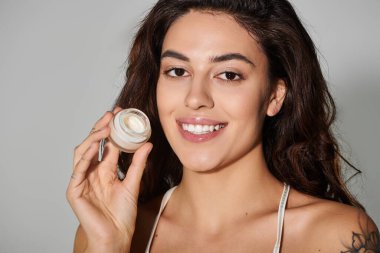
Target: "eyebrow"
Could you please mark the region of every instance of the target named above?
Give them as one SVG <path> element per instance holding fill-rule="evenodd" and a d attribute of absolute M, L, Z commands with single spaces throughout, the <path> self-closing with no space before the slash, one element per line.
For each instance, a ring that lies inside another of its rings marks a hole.
<path fill-rule="evenodd" d="M 190 59 L 184 55 L 178 52 L 172 50 L 168 50 L 166 51 L 161 55 L 161 59 L 166 58 L 164 57 L 169 57 L 177 59 L 188 62 L 190 61 Z"/>
<path fill-rule="evenodd" d="M 239 53 L 227 53 L 229 54 L 225 54 L 218 56 L 211 57 L 210 61 L 213 63 L 215 63 L 233 60 L 240 60 L 245 62 L 253 66 L 255 66 L 255 64 L 253 62 L 243 55 Z M 167 50 L 161 55 L 161 59 L 166 58 L 164 57 L 169 57 L 177 59 L 188 62 L 190 62 L 190 59 L 186 56 L 178 52 L 171 50 Z"/>

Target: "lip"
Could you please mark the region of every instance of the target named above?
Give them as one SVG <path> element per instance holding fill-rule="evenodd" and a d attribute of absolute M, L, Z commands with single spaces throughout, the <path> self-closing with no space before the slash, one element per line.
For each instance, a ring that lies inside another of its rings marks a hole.
<path fill-rule="evenodd" d="M 181 118 L 176 120 L 179 131 L 183 138 L 188 141 L 196 143 L 206 142 L 215 138 L 224 132 L 224 129 L 227 127 L 228 123 L 209 119 L 203 118 L 199 118 L 195 117 L 197 118 Z M 184 130 L 183 131 L 182 124 L 207 125 L 212 125 L 223 124 L 224 126 L 223 128 L 219 129 L 220 130 L 204 134 L 194 134 Z"/>

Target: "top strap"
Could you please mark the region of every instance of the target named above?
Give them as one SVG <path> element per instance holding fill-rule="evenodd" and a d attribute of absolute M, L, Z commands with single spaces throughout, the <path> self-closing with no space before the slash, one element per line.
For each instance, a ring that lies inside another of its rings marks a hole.
<path fill-rule="evenodd" d="M 273 251 L 273 253 L 279 253 L 280 251 L 282 235 L 284 219 L 285 214 L 285 210 L 289 193 L 290 189 L 290 186 L 286 184 L 284 184 L 284 188 L 283 191 L 279 205 L 278 213 L 277 232 L 277 237 L 275 245 Z"/>
<path fill-rule="evenodd" d="M 161 205 L 158 213 L 156 217 L 154 225 L 149 239 L 147 247 L 145 253 L 149 253 L 154 235 L 158 224 L 159 219 L 169 200 L 172 194 L 176 188 L 178 186 L 174 186 L 165 193 L 161 202 Z"/>

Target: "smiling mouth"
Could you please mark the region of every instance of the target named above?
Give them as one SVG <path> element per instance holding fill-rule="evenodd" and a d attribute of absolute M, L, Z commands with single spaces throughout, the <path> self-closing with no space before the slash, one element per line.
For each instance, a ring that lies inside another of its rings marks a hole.
<path fill-rule="evenodd" d="M 225 124 L 206 125 L 196 124 L 192 124 L 182 123 L 181 126 L 183 130 L 192 134 L 199 135 L 212 133 L 218 131 L 226 126 L 225 125 Z"/>

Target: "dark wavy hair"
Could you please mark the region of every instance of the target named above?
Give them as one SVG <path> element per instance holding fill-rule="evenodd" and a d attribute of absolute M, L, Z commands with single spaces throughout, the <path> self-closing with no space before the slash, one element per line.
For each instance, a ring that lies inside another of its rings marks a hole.
<path fill-rule="evenodd" d="M 281 111 L 275 116 L 266 118 L 263 128 L 263 146 L 265 158 L 271 173 L 279 180 L 288 184 L 298 191 L 324 199 L 328 199 L 363 208 L 347 188 L 342 173 L 342 160 L 347 162 L 340 154 L 337 142 L 333 135 L 331 128 L 336 112 L 335 106 L 322 73 L 314 44 L 290 3 L 285 0 L 159 0 L 143 20 L 136 35 L 129 55 L 126 82 L 115 104 L 123 108 L 135 107 L 146 112 L 151 121 L 152 129 L 151 141 L 155 147 L 149 157 L 142 181 L 139 201 L 144 202 L 162 194 L 171 187 L 178 184 L 182 177 L 182 165 L 167 141 L 159 121 L 156 98 L 156 86 L 159 76 L 162 45 L 166 33 L 173 22 L 192 10 L 228 14 L 255 37 L 268 58 L 269 66 L 268 76 L 272 83 L 279 78 L 285 81 L 287 89 L 286 97 Z M 131 154 L 122 153 L 119 160 L 119 166 L 125 171 L 131 160 Z"/>

